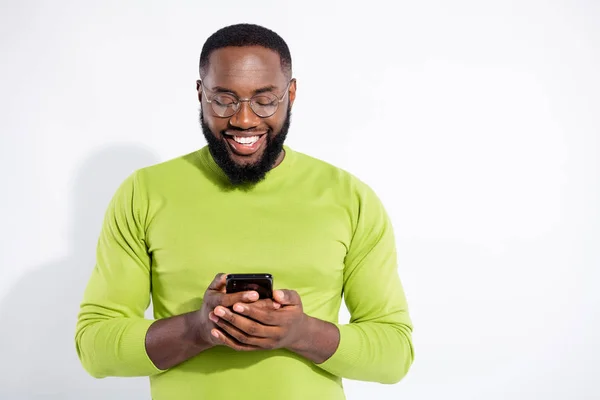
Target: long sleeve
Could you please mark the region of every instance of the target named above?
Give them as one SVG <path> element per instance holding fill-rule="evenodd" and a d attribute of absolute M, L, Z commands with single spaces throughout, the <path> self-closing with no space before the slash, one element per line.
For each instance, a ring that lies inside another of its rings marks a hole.
<path fill-rule="evenodd" d="M 358 186 L 358 209 L 354 234 L 345 259 L 344 280 L 344 298 L 351 317 L 350 324 L 337 324 L 340 331 L 340 343 L 335 353 L 327 360 L 319 366 L 326 371 L 343 378 L 384 383 L 397 383 L 406 375 L 413 361 L 414 353 L 412 341 L 412 324 L 408 311 L 407 302 L 398 272 L 395 240 L 391 223 L 382 204 L 374 192 L 365 184 Z"/>
<path fill-rule="evenodd" d="M 77 353 L 83 366 L 90 375 L 99 378 L 110 376 L 147 376 L 160 372 L 148 357 L 145 347 L 145 335 L 152 321 L 143 318 L 150 301 L 150 257 L 147 251 L 144 236 L 147 204 L 138 180 L 138 173 L 134 173 L 121 184 L 110 203 L 105 216 L 97 248 L 97 262 L 87 285 L 81 305 L 76 328 L 75 340 Z"/>

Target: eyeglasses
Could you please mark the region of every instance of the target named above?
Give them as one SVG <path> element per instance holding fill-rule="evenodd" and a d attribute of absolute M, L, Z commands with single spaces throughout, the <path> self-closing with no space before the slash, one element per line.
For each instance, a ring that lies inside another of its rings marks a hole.
<path fill-rule="evenodd" d="M 271 116 L 276 113 L 280 104 L 285 97 L 291 84 L 292 79 L 286 87 L 285 91 L 280 97 L 272 93 L 268 92 L 256 94 L 250 98 L 240 98 L 232 93 L 217 93 L 212 96 L 207 95 L 206 100 L 211 106 L 216 115 L 223 118 L 227 118 L 236 114 L 239 111 L 241 102 L 249 102 L 250 107 L 255 114 L 263 119 Z M 206 93 L 207 91 L 202 82 L 202 90 Z"/>

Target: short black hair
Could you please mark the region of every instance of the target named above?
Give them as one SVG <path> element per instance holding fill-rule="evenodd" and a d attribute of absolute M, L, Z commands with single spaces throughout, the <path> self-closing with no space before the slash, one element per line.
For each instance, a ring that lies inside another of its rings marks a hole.
<path fill-rule="evenodd" d="M 209 62 L 209 58 L 212 52 L 219 49 L 232 46 L 236 47 L 259 46 L 275 51 L 279 54 L 282 71 L 290 78 L 292 73 L 292 61 L 290 52 L 288 46 L 282 37 L 270 29 L 258 25 L 243 23 L 223 27 L 211 35 L 205 42 L 201 52 L 199 67 L 200 76 L 204 78 Z"/>

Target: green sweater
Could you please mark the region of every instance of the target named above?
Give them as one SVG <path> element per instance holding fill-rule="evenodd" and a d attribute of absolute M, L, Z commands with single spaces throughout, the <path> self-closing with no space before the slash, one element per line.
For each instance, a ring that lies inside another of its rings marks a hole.
<path fill-rule="evenodd" d="M 396 384 L 408 371 L 413 359 L 412 326 L 403 289 L 398 275 L 394 235 L 390 221 L 379 199 L 367 185 L 345 171 L 286 147 L 286 156 L 281 164 L 269 172 L 265 180 L 252 188 L 231 188 L 206 147 L 185 156 L 138 170 L 123 182 L 108 207 L 97 247 L 97 260 L 82 301 L 75 334 L 77 352 L 84 368 L 94 377 L 119 376 L 149 376 L 153 400 L 178 399 L 344 399 L 342 378 Z M 294 289 L 300 294 L 306 314 L 339 325 L 341 343 L 331 358 L 317 365 L 287 350 L 237 352 L 224 346 L 217 346 L 166 371 L 159 370 L 148 357 L 145 348 L 145 334 L 153 321 L 143 317 L 152 299 L 155 320 L 200 309 L 204 291 L 218 272 L 235 273 L 269 272 L 273 275 L 275 289 Z M 342 296 L 351 315 L 350 324 L 339 324 L 338 317 Z"/>

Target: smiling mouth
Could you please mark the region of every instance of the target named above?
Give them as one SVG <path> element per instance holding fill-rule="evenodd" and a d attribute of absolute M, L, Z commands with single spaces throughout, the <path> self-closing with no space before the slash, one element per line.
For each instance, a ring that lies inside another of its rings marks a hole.
<path fill-rule="evenodd" d="M 264 133 L 252 135 L 237 135 L 234 133 L 223 132 L 225 139 L 233 153 L 242 156 L 249 156 L 257 152 L 262 146 L 264 142 L 267 135 Z"/>
<path fill-rule="evenodd" d="M 260 137 L 260 135 L 255 135 L 257 136 L 232 136 L 233 140 L 234 140 L 238 143 L 245 145 L 251 146 L 252 145 L 258 141 Z"/>

